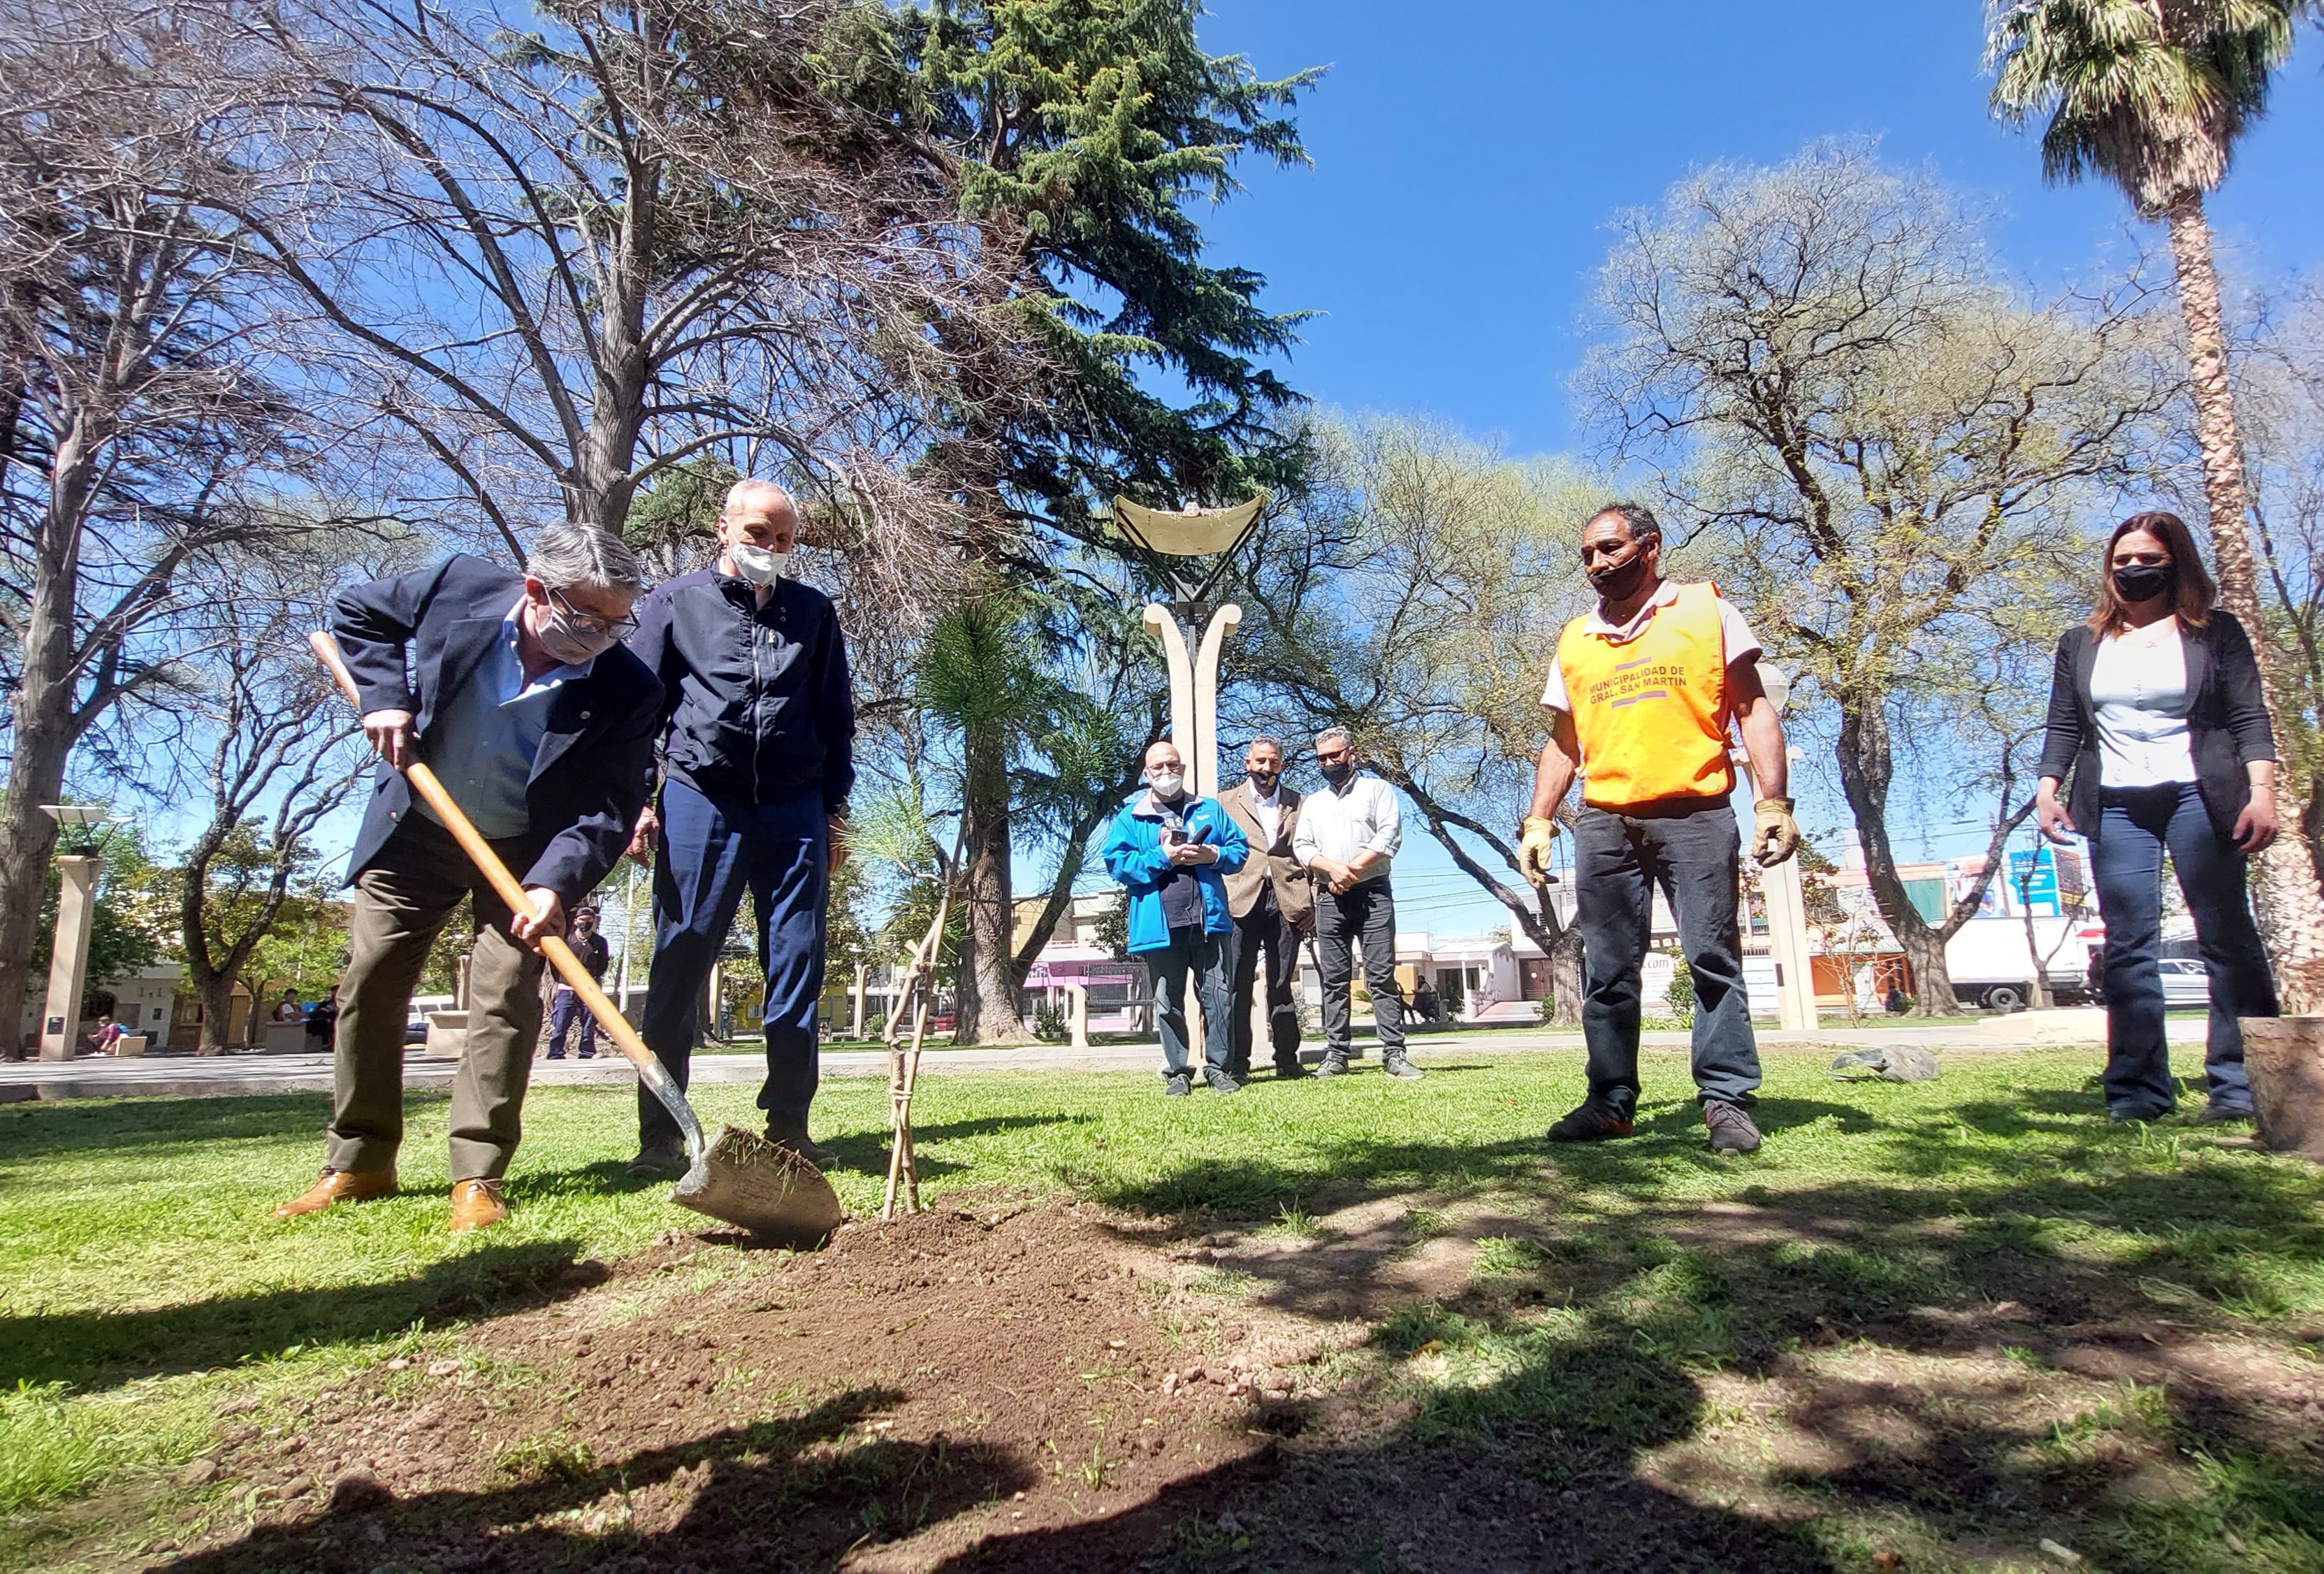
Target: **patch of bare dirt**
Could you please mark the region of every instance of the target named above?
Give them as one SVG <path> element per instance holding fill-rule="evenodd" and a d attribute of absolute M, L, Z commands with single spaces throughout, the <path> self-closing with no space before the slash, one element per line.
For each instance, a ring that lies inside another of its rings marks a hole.
<path fill-rule="evenodd" d="M 927 1569 L 989 1537 L 1078 1524 L 1264 1453 L 1324 1409 L 1313 1362 L 1335 1347 L 1333 1337 L 1255 1321 L 1237 1304 L 1182 1287 L 1204 1271 L 1159 1227 L 1122 1224 L 1093 1207 L 983 1198 L 890 1226 L 852 1226 L 815 1255 L 739 1255 L 731 1243 L 673 1237 L 572 1300 L 484 1324 L 451 1357 L 383 1366 L 360 1385 L 320 1398 L 276 1435 L 250 1423 L 228 1429 L 217 1473 L 257 1490 L 258 1518 L 246 1535 L 184 1558 L 179 1568 L 545 1569 L 566 1567 Z"/>

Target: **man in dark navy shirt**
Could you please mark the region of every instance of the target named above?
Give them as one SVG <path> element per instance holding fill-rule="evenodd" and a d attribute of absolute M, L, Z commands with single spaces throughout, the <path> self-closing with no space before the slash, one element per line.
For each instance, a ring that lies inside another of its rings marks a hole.
<path fill-rule="evenodd" d="M 785 574 L 798 521 L 793 499 L 770 482 L 743 479 L 729 491 L 717 525 L 721 554 L 715 568 L 666 579 L 645 600 L 631 648 L 665 685 L 659 801 L 639 817 L 632 855 L 656 850 L 654 955 L 641 1034 L 682 1087 L 687 1084 L 705 986 L 747 888 L 754 898 L 766 993 L 762 1012 L 768 1072 L 760 1097 L 770 1139 L 822 1164 L 829 1156 L 809 1141 L 807 1120 L 818 1079 L 816 1006 L 823 982 L 829 875 L 844 861 L 847 802 L 853 786 L 854 717 L 844 637 L 831 600 Z M 641 1152 L 631 1171 L 650 1176 L 684 1165 L 680 1134 L 656 1099 L 641 1089 Z"/>

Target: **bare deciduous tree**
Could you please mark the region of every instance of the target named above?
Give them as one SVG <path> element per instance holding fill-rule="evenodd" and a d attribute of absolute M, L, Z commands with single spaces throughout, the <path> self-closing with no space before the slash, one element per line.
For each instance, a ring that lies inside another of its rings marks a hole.
<path fill-rule="evenodd" d="M 1953 1010 L 1943 943 L 1967 914 L 1958 905 L 1933 923 L 1914 908 L 1898 871 L 1890 816 L 1899 750 L 1927 746 L 1930 732 L 1896 724 L 1908 712 L 1925 722 L 1997 688 L 2046 684 L 2048 641 L 2085 608 L 2071 599 L 2094 569 L 2083 519 L 2139 483 L 2181 380 L 2143 289 L 2034 302 L 1999 281 L 1982 249 L 1979 217 L 1932 179 L 1882 168 L 1868 145 L 1821 144 L 1779 169 L 1716 167 L 1678 183 L 1659 211 L 1627 214 L 1600 284 L 1601 343 L 1580 379 L 1614 456 L 1650 460 L 1775 655 L 1797 670 L 1807 699 L 1832 707 L 1834 755 L 1879 910 L 1913 966 L 1921 1013 Z M 1988 866 L 2024 806 L 2006 801 L 1993 819 Z"/>
<path fill-rule="evenodd" d="M 296 462 L 284 440 L 283 401 L 264 376 L 252 327 L 265 319 L 255 273 L 217 222 L 220 203 L 248 200 L 256 183 L 235 161 L 243 95 L 221 65 L 218 18 L 198 6 L 68 4 L 19 7 L 0 46 L 0 625 L 13 665 L 8 789 L 0 814 L 0 1022 L 14 1023 L 23 995 L 32 928 L 56 831 L 38 806 L 59 799 L 72 752 L 124 704 L 171 681 L 179 573 L 202 551 L 281 527 L 281 518 L 247 508 L 242 488 L 254 468 Z"/>
<path fill-rule="evenodd" d="M 1400 421 L 1338 427 L 1318 422 L 1307 433 L 1315 461 L 1314 486 L 1268 528 L 1243 596 L 1251 605 L 1250 642 L 1232 651 L 1233 719 L 1248 732 L 1348 727 L 1371 766 L 1417 808 L 1429 833 L 1552 961 L 1554 1021 L 1578 1023 L 1582 985 L 1581 934 L 1561 913 L 1555 888 L 1536 892 L 1518 875 L 1510 810 L 1523 800 L 1545 718 L 1539 699 L 1563 622 L 1585 606 L 1572 544 L 1588 508 L 1603 495 L 1583 477 L 1549 466 L 1522 466 L 1443 431 Z"/>
<path fill-rule="evenodd" d="M 323 819 L 342 804 L 372 764 L 337 690 L 305 643 L 306 632 L 319 625 L 335 563 L 232 554 L 195 574 L 213 593 L 215 638 L 191 673 L 188 696 L 189 736 L 206 745 L 200 785 L 210 818 L 187 847 L 180 872 L 180 935 L 188 978 L 203 1006 L 198 1054 L 216 1055 L 224 1046 L 233 989 L 283 908 L 294 879 L 313 858 L 312 836 Z M 254 1017 L 262 1006 L 255 980 L 251 990 Z"/>
<path fill-rule="evenodd" d="M 244 214 L 253 242 L 335 330 L 315 374 L 416 447 L 409 499 L 513 552 L 527 528 L 557 518 L 620 533 L 638 488 L 699 455 L 784 479 L 810 497 L 810 543 L 846 551 L 857 586 L 907 601 L 931 597 L 955 532 L 954 468 L 930 461 L 937 436 L 959 442 L 944 421 L 969 383 L 1004 401 L 1038 362 L 1003 313 L 988 310 L 981 246 L 956 222 L 957 193 L 941 162 L 829 88 L 869 42 L 864 18 L 842 0 L 550 5 L 536 33 L 511 35 L 498 12 L 402 0 L 289 6 L 272 14 L 270 40 L 313 78 L 303 101 L 320 191 Z"/>

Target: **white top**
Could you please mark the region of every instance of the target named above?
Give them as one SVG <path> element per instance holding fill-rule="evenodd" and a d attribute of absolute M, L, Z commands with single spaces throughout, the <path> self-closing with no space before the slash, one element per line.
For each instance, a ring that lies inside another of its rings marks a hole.
<path fill-rule="evenodd" d="M 1276 792 L 1268 796 L 1260 796 L 1254 786 L 1249 795 L 1255 816 L 1266 832 L 1265 846 L 1252 850 L 1261 852 L 1273 846 L 1279 834 L 1282 808 L 1279 780 Z"/>
<path fill-rule="evenodd" d="M 2101 760 L 2101 781 L 2111 789 L 2190 782 L 2197 780 L 2186 717 L 2189 703 L 2184 648 L 2179 620 L 2168 616 L 2143 629 L 2128 629 L 2099 640 L 2089 681 Z"/>
<path fill-rule="evenodd" d="M 1680 588 L 1678 582 L 1667 579 L 1628 622 L 1618 628 L 1604 618 L 1601 602 L 1588 616 L 1585 625 L 1587 632 L 1605 634 L 1617 643 L 1628 643 L 1642 634 L 1657 609 L 1674 602 Z M 1718 597 L 1722 641 L 1722 667 L 1758 656 L 1764 648 L 1744 617 L 1725 597 Z M 1572 706 L 1561 667 L 1554 659 L 1540 703 L 1547 708 L 1571 712 Z"/>
<path fill-rule="evenodd" d="M 1364 850 L 1377 851 L 1382 857 L 1364 872 L 1363 881 L 1386 877 L 1389 862 L 1401 846 L 1400 811 L 1392 787 L 1378 777 L 1355 773 L 1342 787 L 1324 782 L 1305 795 L 1293 835 L 1294 855 L 1303 867 L 1319 856 L 1344 864 Z"/>

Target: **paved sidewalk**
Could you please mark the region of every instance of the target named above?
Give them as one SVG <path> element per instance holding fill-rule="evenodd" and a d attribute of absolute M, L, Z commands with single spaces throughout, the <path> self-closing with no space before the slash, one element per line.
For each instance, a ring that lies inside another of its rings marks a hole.
<path fill-rule="evenodd" d="M 327 1092 L 331 1085 L 330 1056 L 316 1054 L 198 1057 L 180 1055 L 0 1064 L 0 1101 L 129 1097 L 184 1097 Z M 2104 1035 L 2102 1013 L 2061 1012 L 1924 1027 L 1829 1028 L 1794 1033 L 1761 1027 L 1757 1042 L 1770 1051 L 1913 1045 L 1943 1052 L 1992 1053 L 2083 1044 L 2098 1053 Z M 1050 1043 L 1003 1049 L 931 1049 L 922 1056 L 922 1075 L 950 1075 L 994 1070 L 1159 1072 L 1157 1044 L 1104 1044 L 1082 1051 Z M 1581 1051 L 1580 1032 L 1526 1028 L 1415 1034 L 1411 1047 L 1418 1061 L 1556 1050 Z M 533 1085 L 616 1086 L 635 1081 L 625 1060 L 602 1058 L 590 1061 L 535 1060 Z M 693 1060 L 693 1079 L 696 1084 L 757 1083 L 764 1063 L 755 1052 L 705 1052 Z M 888 1066 L 882 1051 L 835 1051 L 821 1057 L 825 1078 L 885 1077 Z M 404 1063 L 406 1087 L 447 1088 L 456 1062 L 412 1055 Z M 2167 1025 L 2172 1044 L 2200 1046 L 2206 1029 L 2202 1018 L 2173 1017 Z M 1684 1052 L 1690 1041 L 1684 1032 L 1650 1032 L 1642 1036 L 1647 1050 Z M 1375 1054 L 1369 1040 L 1358 1039 L 1360 1051 Z"/>

